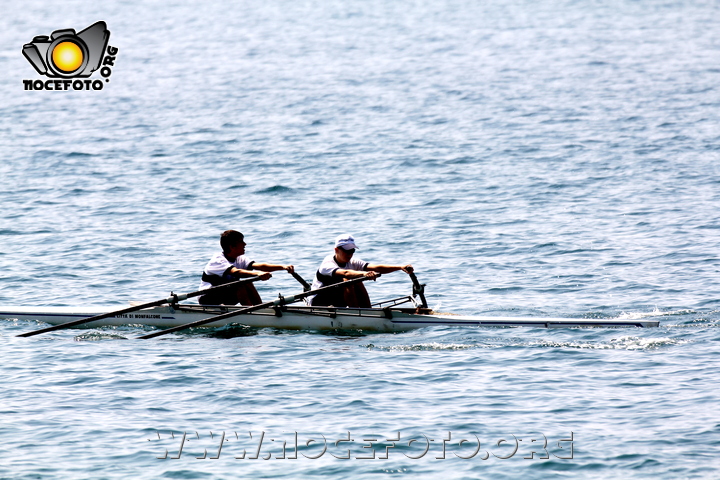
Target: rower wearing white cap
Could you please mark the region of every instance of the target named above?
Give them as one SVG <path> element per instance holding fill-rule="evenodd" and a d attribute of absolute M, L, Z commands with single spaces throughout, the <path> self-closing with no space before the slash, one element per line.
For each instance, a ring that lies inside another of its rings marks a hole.
<path fill-rule="evenodd" d="M 339 283 L 346 280 L 362 277 L 367 277 L 374 279 L 380 274 L 389 273 L 400 270 L 409 273 L 413 271 L 412 265 L 393 265 L 371 264 L 353 256 L 358 248 L 352 235 L 345 234 L 338 237 L 335 242 L 335 249 L 334 254 L 328 255 L 323 261 L 315 276 L 312 287 L 313 290 L 322 287 Z M 319 294 L 311 299 L 311 305 L 316 306 L 355 307 L 369 308 L 371 304 L 367 291 L 362 283 L 356 283 L 344 288 L 339 287 Z"/>

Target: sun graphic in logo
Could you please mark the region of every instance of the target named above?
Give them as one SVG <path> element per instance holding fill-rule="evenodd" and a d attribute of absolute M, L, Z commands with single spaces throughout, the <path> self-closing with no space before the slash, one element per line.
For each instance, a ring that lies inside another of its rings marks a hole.
<path fill-rule="evenodd" d="M 81 48 L 76 43 L 69 41 L 65 41 L 56 45 L 52 53 L 52 62 L 58 69 L 66 73 L 70 73 L 76 71 L 82 66 L 84 57 Z"/>

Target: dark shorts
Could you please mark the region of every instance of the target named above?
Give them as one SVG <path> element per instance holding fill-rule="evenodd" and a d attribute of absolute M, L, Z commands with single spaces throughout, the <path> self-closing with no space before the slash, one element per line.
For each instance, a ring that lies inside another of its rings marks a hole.
<path fill-rule="evenodd" d="M 226 290 L 221 290 L 218 292 L 213 292 L 200 296 L 197 302 L 202 305 L 235 305 L 238 303 L 237 296 L 234 292 Z"/>
<path fill-rule="evenodd" d="M 325 306 L 346 307 L 344 296 L 344 288 L 340 288 L 333 289 L 329 291 L 322 292 L 314 297 L 311 304 L 313 306 Z"/>

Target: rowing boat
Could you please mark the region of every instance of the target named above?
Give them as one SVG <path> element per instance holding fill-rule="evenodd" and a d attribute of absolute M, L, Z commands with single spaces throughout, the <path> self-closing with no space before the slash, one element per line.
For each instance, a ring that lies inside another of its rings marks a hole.
<path fill-rule="evenodd" d="M 231 283 L 181 295 L 171 293 L 170 297 L 146 303 L 136 303 L 130 307 L 118 310 L 113 307 L 0 307 L 0 318 L 45 322 L 53 326 L 19 335 L 27 337 L 60 329 L 81 326 L 92 328 L 111 326 L 136 325 L 166 329 L 137 338 L 151 338 L 191 327 L 204 327 L 215 328 L 237 324 L 258 328 L 272 328 L 302 330 L 352 330 L 390 332 L 399 332 L 434 326 L 475 326 L 511 327 L 522 326 L 552 328 L 581 327 L 657 327 L 660 322 L 651 320 L 510 317 L 464 316 L 436 312 L 429 308 L 424 293 L 425 284 L 421 284 L 411 270 L 409 275 L 413 283 L 412 294 L 373 304 L 370 308 L 309 306 L 296 306 L 292 304 L 318 293 L 340 287 L 339 283 L 314 290 L 294 272 L 290 272 L 304 287 L 304 292 L 286 298 L 281 295 L 276 300 L 253 306 L 213 306 L 179 303 L 184 300 L 210 291 L 258 281 L 260 277 L 244 278 Z M 341 283 L 344 287 L 370 279 L 369 277 L 360 277 Z"/>
<path fill-rule="evenodd" d="M 436 312 L 430 309 L 416 306 L 408 308 L 396 305 L 370 308 L 349 308 L 294 306 L 289 305 L 261 310 L 206 324 L 205 327 L 215 328 L 233 324 L 238 324 L 259 328 L 272 328 L 298 330 L 354 330 L 388 332 L 399 332 L 434 326 L 511 327 L 523 326 L 545 328 L 592 327 L 658 327 L 658 320 L 634 319 L 603 319 L 464 316 Z M 190 304 L 174 304 L 147 308 L 131 313 L 123 314 L 84 324 L 82 328 L 95 328 L 105 326 L 138 325 L 162 328 L 175 327 L 237 310 L 244 307 L 206 306 Z M 45 322 L 53 326 L 113 311 L 118 307 L 106 306 L 84 307 L 22 307 L 0 306 L 0 318 Z"/>

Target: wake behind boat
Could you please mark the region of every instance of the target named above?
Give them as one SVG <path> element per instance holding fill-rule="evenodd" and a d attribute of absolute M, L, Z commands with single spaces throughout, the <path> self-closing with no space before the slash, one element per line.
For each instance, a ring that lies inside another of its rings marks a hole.
<path fill-rule="evenodd" d="M 287 298 L 280 296 L 278 300 L 255 306 L 222 306 L 183 304 L 178 302 L 199 294 L 172 295 L 167 298 L 118 310 L 110 306 L 78 307 L 42 307 L 0 306 L 0 318 L 45 322 L 54 326 L 20 335 L 29 336 L 61 328 L 79 326 L 94 328 L 106 326 L 138 325 L 168 329 L 173 331 L 196 326 L 215 328 L 233 324 L 242 324 L 250 327 L 301 330 L 356 330 L 378 332 L 400 332 L 433 326 L 512 327 L 524 326 L 546 328 L 591 327 L 658 327 L 658 320 L 632 319 L 599 319 L 468 316 L 434 312 L 428 308 L 424 295 L 424 286 L 412 275 L 414 294 L 374 304 L 371 308 L 344 307 L 296 306 L 290 304 L 317 292 L 309 290 Z M 144 337 L 149 338 L 171 332 L 163 330 Z M 240 282 L 252 281 L 256 279 L 245 279 Z"/>

